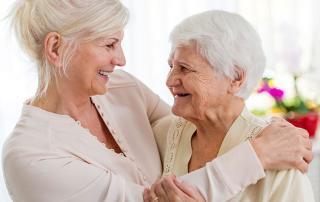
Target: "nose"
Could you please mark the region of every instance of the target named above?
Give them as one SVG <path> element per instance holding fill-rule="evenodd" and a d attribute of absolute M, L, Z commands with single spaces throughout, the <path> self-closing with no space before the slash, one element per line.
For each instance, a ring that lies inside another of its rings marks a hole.
<path fill-rule="evenodd" d="M 112 60 L 112 63 L 117 66 L 124 66 L 126 63 L 126 59 L 123 51 L 122 46 L 119 46 L 116 51 L 115 50 L 114 56 Z"/>
<path fill-rule="evenodd" d="M 178 72 L 173 68 L 172 68 L 167 77 L 166 84 L 168 88 L 171 88 L 176 87 L 180 85 L 181 85 L 181 80 L 179 78 Z"/>

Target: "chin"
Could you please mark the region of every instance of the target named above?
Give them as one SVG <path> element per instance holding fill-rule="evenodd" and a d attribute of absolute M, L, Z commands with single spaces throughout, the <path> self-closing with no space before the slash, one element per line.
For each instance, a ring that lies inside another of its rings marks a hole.
<path fill-rule="evenodd" d="M 108 90 L 106 89 L 108 88 L 101 88 L 97 89 L 93 89 L 93 95 L 92 96 L 98 95 L 102 95 L 106 94 Z"/>
<path fill-rule="evenodd" d="M 173 106 L 171 110 L 174 115 L 181 117 L 185 116 L 184 115 L 185 110 L 181 108 L 174 106 Z"/>

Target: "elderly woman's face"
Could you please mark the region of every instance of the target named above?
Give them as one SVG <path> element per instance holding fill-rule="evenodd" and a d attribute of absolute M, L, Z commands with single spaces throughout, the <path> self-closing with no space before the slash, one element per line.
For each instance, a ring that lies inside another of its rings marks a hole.
<path fill-rule="evenodd" d="M 193 46 L 184 46 L 176 49 L 172 57 L 169 61 L 169 64 L 171 68 L 166 83 L 171 92 L 174 97 L 174 103 L 172 109 L 173 113 L 186 119 L 204 119 L 205 113 L 208 108 L 217 107 L 223 103 L 228 93 L 228 88 L 231 80 L 215 72 L 210 64 L 202 56 L 198 54 Z"/>
<path fill-rule="evenodd" d="M 72 59 L 71 58 L 70 67 L 67 71 L 69 86 L 74 89 L 81 94 L 89 95 L 89 96 L 93 95 L 102 94 L 106 93 L 107 88 L 106 85 L 109 79 L 110 74 L 115 70 L 115 66 L 121 66 L 125 65 L 125 58 L 122 50 L 121 43 L 123 36 L 123 32 L 119 32 L 115 34 L 108 37 L 98 39 L 92 42 L 85 43 L 80 45 Z"/>

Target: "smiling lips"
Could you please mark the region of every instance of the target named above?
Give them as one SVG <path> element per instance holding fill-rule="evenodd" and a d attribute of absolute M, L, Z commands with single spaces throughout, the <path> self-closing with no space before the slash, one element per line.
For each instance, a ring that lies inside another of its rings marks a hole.
<path fill-rule="evenodd" d="M 174 96 L 175 98 L 180 97 L 185 97 L 190 95 L 192 94 L 186 93 L 175 93 Z"/>
<path fill-rule="evenodd" d="M 113 71 L 111 71 L 99 70 L 98 73 L 100 76 L 106 79 L 109 79 L 110 76 Z"/>

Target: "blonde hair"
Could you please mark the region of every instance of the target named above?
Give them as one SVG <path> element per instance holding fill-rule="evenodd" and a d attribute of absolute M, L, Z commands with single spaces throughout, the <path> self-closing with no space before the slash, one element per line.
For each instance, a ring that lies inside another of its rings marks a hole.
<path fill-rule="evenodd" d="M 123 30 L 127 23 L 129 14 L 127 8 L 123 6 L 119 0 L 18 0 L 15 4 L 12 11 L 12 24 L 17 38 L 21 46 L 28 55 L 37 62 L 38 74 L 38 88 L 35 97 L 40 97 L 46 93 L 49 83 L 57 73 L 48 61 L 44 52 L 44 46 L 43 41 L 46 35 L 50 32 L 56 32 L 60 34 L 65 45 L 64 55 L 61 63 L 63 73 L 65 73 L 69 63 L 80 41 L 92 41 L 98 38 L 107 36 Z"/>

